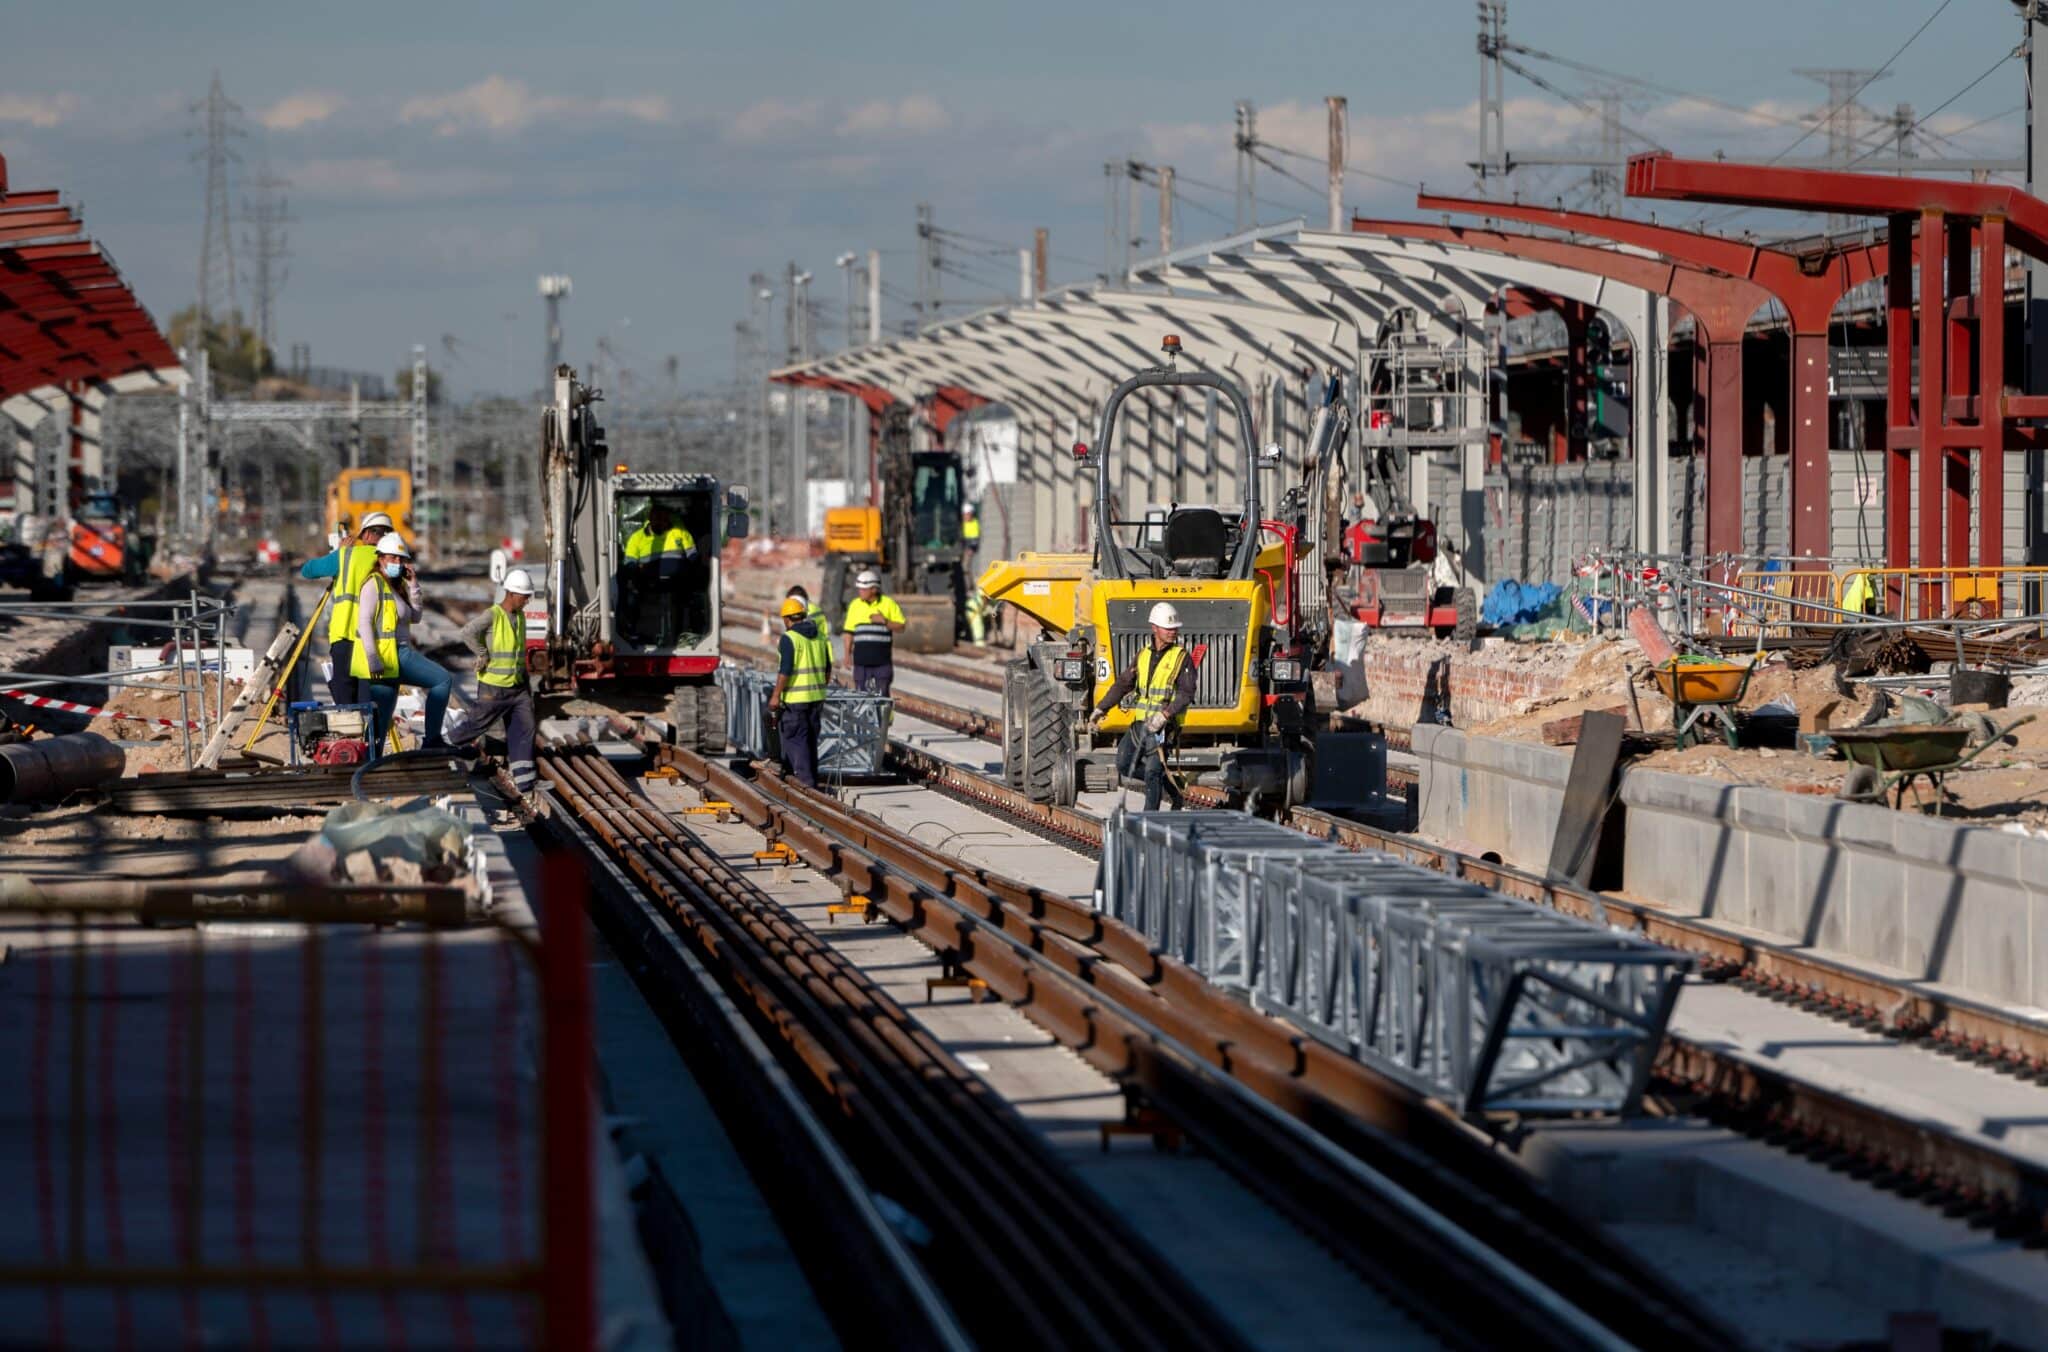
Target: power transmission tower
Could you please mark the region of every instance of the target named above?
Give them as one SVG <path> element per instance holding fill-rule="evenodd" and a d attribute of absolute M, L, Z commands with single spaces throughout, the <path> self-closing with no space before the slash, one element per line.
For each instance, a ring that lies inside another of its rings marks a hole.
<path fill-rule="evenodd" d="M 288 225 L 292 222 L 284 190 L 290 186 L 288 180 L 271 174 L 266 165 L 254 179 L 255 196 L 244 199 L 244 221 L 249 228 L 245 236 L 245 248 L 251 256 L 251 277 L 256 322 L 264 359 L 272 362 L 276 344 L 275 301 L 288 277 Z"/>
<path fill-rule="evenodd" d="M 1798 68 L 1793 73 L 1819 81 L 1828 88 L 1828 103 L 1822 111 L 1811 116 L 1822 124 L 1827 138 L 1826 163 L 1830 165 L 1847 165 L 1857 155 L 1863 112 L 1857 98 L 1866 86 L 1888 73 L 1873 70 L 1840 68 Z M 1852 229 L 1854 222 L 1846 215 L 1829 215 L 1826 228 L 1832 234 Z"/>
<path fill-rule="evenodd" d="M 1473 166 L 1480 195 L 1488 195 L 1491 180 L 1505 180 L 1510 168 L 1505 139 L 1504 72 L 1501 57 L 1506 40 L 1506 0 L 1478 0 L 1478 31 L 1477 48 L 1480 58 L 1479 117 L 1479 155 Z"/>
<path fill-rule="evenodd" d="M 198 311 L 202 331 L 214 316 L 231 317 L 237 309 L 230 206 L 229 166 L 241 158 L 229 142 L 245 134 L 236 120 L 242 110 L 227 98 L 216 70 L 207 96 L 190 107 L 200 120 L 199 134 L 205 137 L 205 148 L 194 153 L 194 160 L 205 165 L 204 218 L 198 268 Z"/>

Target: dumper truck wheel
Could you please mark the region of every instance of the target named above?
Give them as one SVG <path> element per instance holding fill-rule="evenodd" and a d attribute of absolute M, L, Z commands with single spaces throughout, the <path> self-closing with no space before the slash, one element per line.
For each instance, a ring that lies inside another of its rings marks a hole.
<path fill-rule="evenodd" d="M 1021 726 L 1026 704 L 1024 684 L 1028 678 L 1029 664 L 1027 659 L 1018 659 L 1005 664 L 1002 717 L 1002 751 L 1004 782 L 1013 789 L 1023 788 L 1026 741 Z"/>
<path fill-rule="evenodd" d="M 1025 743 L 1022 787 L 1031 801 L 1043 803 L 1055 801 L 1056 793 L 1056 776 L 1060 759 L 1071 752 L 1072 743 L 1067 710 L 1059 700 L 1052 682 L 1042 671 L 1032 668 L 1024 676 L 1026 700 L 1023 733 Z"/>

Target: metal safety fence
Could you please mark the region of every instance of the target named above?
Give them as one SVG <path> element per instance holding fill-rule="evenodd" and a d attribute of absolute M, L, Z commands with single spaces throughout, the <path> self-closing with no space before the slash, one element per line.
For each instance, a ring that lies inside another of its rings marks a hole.
<path fill-rule="evenodd" d="M 821 714 L 816 761 L 817 774 L 837 778 L 879 775 L 885 771 L 891 702 L 884 696 L 835 688 L 828 691 Z M 733 752 L 754 759 L 779 760 L 781 752 L 777 720 L 768 707 L 775 679 L 771 674 L 726 663 L 718 668 L 715 679 L 725 696 L 727 745 Z"/>
<path fill-rule="evenodd" d="M 580 868 L 549 860 L 541 938 L 478 907 L 460 888 L 367 886 L 320 892 L 271 884 L 118 884 L 95 902 L 91 884 L 11 888 L 0 907 L 9 960 L 0 983 L 0 1072 L 14 1088 L 0 1129 L 0 1342 L 51 1347 L 260 1346 L 591 1347 L 594 1327 L 590 1007 Z"/>
<path fill-rule="evenodd" d="M 1376 853 L 1353 851 L 1235 813 L 1118 813 L 1106 824 L 1097 904 L 1167 953 L 1322 1041 L 1465 1113 L 1628 1114 L 1637 1109 L 1690 957 Z"/>

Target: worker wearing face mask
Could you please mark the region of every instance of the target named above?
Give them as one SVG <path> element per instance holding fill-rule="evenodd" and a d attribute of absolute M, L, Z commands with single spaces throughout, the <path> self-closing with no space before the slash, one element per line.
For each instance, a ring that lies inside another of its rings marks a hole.
<path fill-rule="evenodd" d="M 362 584 L 355 599 L 355 631 L 350 673 L 356 682 L 359 699 L 366 697 L 373 707 L 373 755 L 381 755 L 385 749 L 402 679 L 399 646 L 401 614 L 410 608 L 410 619 L 418 619 L 418 609 L 409 607 L 401 591 L 410 551 L 396 532 L 386 532 L 375 546 L 377 566 Z"/>

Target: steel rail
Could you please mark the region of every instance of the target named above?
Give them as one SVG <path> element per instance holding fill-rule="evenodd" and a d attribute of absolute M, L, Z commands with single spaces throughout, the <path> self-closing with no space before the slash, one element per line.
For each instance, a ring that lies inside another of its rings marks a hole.
<path fill-rule="evenodd" d="M 1297 830 L 1353 848 L 1378 850 L 1598 924 L 1629 930 L 1657 943 L 1701 956 L 1706 976 L 1742 982 L 1767 998 L 1793 1000 L 1821 1013 L 2017 1074 L 2047 1079 L 2048 1028 L 1995 1006 L 1890 982 L 1853 966 L 1727 933 L 1623 896 L 1596 893 L 1398 833 L 1387 832 L 1313 809 L 1297 808 L 1286 819 Z M 1652 1072 L 1669 1090 L 1694 1099 L 1695 1109 L 1730 1126 L 1796 1141 L 1840 1159 L 1878 1186 L 1925 1196 L 1983 1219 L 2007 1235 L 2048 1236 L 2048 1168 L 1993 1144 L 1944 1133 L 1722 1049 L 1667 1033 Z M 981 774 L 894 742 L 891 761 L 913 777 L 1092 849 L 1100 848 L 1100 820 L 1080 811 L 1048 808 Z"/>
<path fill-rule="evenodd" d="M 196 771 L 163 773 L 113 781 L 101 788 L 115 810 L 132 814 L 169 814 L 265 808 L 281 812 L 342 804 L 353 800 L 351 782 L 356 766 L 320 767 L 308 766 L 249 772 Z M 470 785 L 466 773 L 450 767 L 450 761 L 423 761 L 370 772 L 368 779 L 378 793 L 415 795 L 460 792 Z"/>
<path fill-rule="evenodd" d="M 970 1320 L 991 1337 L 1000 1333 L 1067 1345 L 1223 1348 L 1240 1344 L 1192 1289 L 1168 1271 L 1125 1226 L 1105 1220 L 1085 1189 L 1032 1130 L 861 971 L 628 785 L 593 749 L 554 746 L 542 761 L 543 773 L 576 814 L 732 975 L 766 1020 L 780 1031 L 820 1086 L 869 1136 L 870 1157 L 885 1161 L 908 1187 L 903 1197 L 944 1235 L 933 1262 L 954 1276 L 953 1289 L 976 1291 Z M 1072 1297 L 1048 1304 L 1049 1289 Z"/>
<path fill-rule="evenodd" d="M 1622 1339 L 1672 1346 L 1727 1345 L 1733 1336 L 1642 1266 L 1567 1216 L 1472 1130 L 1422 1098 L 1229 997 L 1185 966 L 1151 951 L 1141 937 L 1070 898 L 964 865 L 764 770 L 754 780 L 681 748 L 660 748 L 659 759 L 734 808 L 742 819 L 869 899 L 945 957 L 973 973 L 1104 1073 L 1139 1087 L 1267 1200 L 1375 1284 L 1392 1292 L 1441 1291 L 1447 1273 L 1458 1279 L 1458 1311 L 1414 1307 L 1448 1336 L 1566 1346 Z"/>

